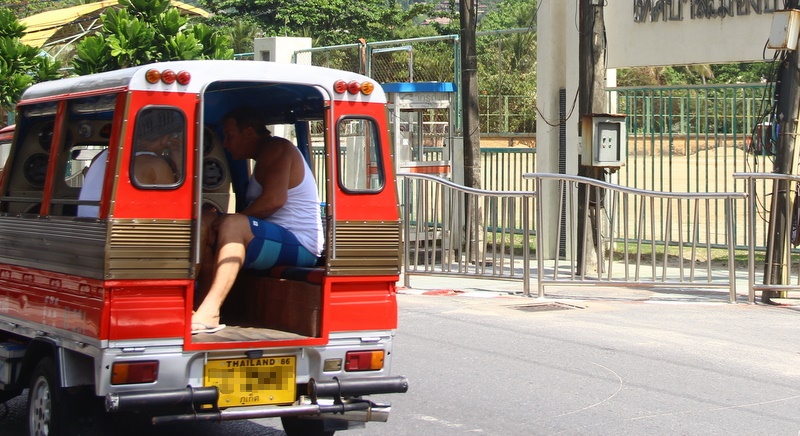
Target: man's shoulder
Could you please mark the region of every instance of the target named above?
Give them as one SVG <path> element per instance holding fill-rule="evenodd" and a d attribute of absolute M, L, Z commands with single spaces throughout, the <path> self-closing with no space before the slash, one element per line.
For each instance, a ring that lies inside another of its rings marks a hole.
<path fill-rule="evenodd" d="M 270 159 L 270 160 L 287 159 L 291 158 L 295 153 L 298 153 L 297 147 L 289 140 L 281 137 L 270 137 L 260 152 L 261 156 Z"/>
<path fill-rule="evenodd" d="M 289 140 L 285 138 L 276 136 L 272 136 L 267 140 L 267 144 L 273 147 L 287 147 L 296 148 L 294 144 Z"/>

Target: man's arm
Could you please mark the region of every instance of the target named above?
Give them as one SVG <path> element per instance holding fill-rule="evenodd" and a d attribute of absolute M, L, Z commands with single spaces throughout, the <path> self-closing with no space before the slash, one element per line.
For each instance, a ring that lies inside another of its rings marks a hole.
<path fill-rule="evenodd" d="M 294 153 L 299 153 L 291 142 L 284 138 L 271 138 L 271 142 L 264 145 L 257 159 L 254 169 L 254 178 L 262 187 L 262 194 L 242 211 L 243 214 L 263 219 L 273 214 L 285 204 L 288 198 L 288 192 L 290 188 Z"/>

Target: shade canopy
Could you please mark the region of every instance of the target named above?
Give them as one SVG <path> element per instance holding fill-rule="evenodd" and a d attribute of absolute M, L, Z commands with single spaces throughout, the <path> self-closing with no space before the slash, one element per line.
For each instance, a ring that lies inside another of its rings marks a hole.
<path fill-rule="evenodd" d="M 40 48 L 44 48 L 54 45 L 70 44 L 93 32 L 101 26 L 99 17 L 108 7 L 120 7 L 118 0 L 103 0 L 98 2 L 86 4 L 45 12 L 20 19 L 20 23 L 26 26 L 26 33 L 21 39 L 21 43 Z M 179 10 L 182 14 L 194 16 L 209 17 L 210 13 L 202 9 L 177 1 L 172 1 L 171 5 Z"/>

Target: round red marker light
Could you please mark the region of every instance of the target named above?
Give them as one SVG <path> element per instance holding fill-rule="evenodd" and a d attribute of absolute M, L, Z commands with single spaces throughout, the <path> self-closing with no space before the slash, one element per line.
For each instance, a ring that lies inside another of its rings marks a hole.
<path fill-rule="evenodd" d="M 191 78 L 191 74 L 187 71 L 183 70 L 177 73 L 177 82 L 181 85 L 186 85 L 190 82 Z"/>
<path fill-rule="evenodd" d="M 335 92 L 339 94 L 340 94 L 344 93 L 347 89 L 347 83 L 342 80 L 338 80 L 334 83 L 333 87 Z"/>
<path fill-rule="evenodd" d="M 349 93 L 352 94 L 357 94 L 360 92 L 361 88 L 361 84 L 356 81 L 352 81 L 348 83 L 347 88 Z"/>
<path fill-rule="evenodd" d="M 154 69 L 149 69 L 145 74 L 146 81 L 151 84 L 154 84 L 159 82 L 161 78 L 161 74 L 158 70 Z"/>
<path fill-rule="evenodd" d="M 176 80 L 176 73 L 172 70 L 166 69 L 168 70 L 164 70 L 161 74 L 161 79 L 163 83 L 167 84 L 171 84 L 175 82 Z"/>

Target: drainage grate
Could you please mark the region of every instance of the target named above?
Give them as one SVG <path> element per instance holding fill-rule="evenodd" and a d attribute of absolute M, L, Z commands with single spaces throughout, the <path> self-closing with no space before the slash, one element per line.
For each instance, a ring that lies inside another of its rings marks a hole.
<path fill-rule="evenodd" d="M 536 303 L 532 304 L 511 306 L 511 308 L 522 311 L 529 312 L 539 312 L 560 310 L 577 309 L 581 309 L 584 307 L 577 306 L 561 303 L 555 302 L 550 303 Z"/>

